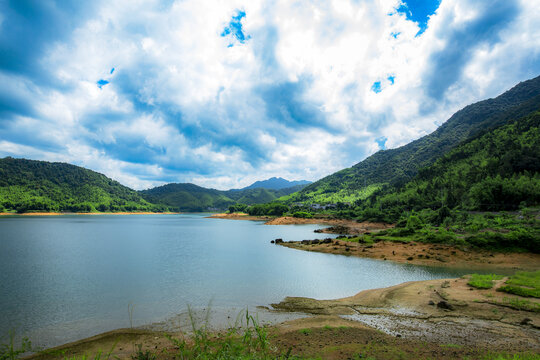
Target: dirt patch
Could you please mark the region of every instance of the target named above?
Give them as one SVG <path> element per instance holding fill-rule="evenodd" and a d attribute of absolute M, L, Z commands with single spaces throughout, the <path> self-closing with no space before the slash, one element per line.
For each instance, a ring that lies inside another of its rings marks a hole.
<path fill-rule="evenodd" d="M 540 268 L 540 254 L 526 253 L 505 253 L 473 250 L 447 245 L 411 242 L 406 243 L 382 241 L 371 244 L 359 243 L 336 239 L 329 243 L 284 242 L 279 245 L 291 248 L 302 250 L 353 256 L 392 261 L 400 263 L 408 263 L 416 265 L 436 266 L 460 268 L 479 269 L 534 270 Z"/>
<path fill-rule="evenodd" d="M 367 222 L 358 222 L 353 220 L 341 219 L 316 218 L 308 219 L 290 217 L 278 217 L 266 222 L 265 225 L 280 225 L 303 224 L 310 224 L 331 225 L 327 228 L 318 230 L 317 232 L 340 234 L 362 234 L 369 231 L 377 231 L 394 227 L 395 226 L 391 224 Z"/>
<path fill-rule="evenodd" d="M 498 351 L 511 352 L 530 351 L 526 345 L 512 344 L 500 347 L 494 344 L 486 344 L 464 345 L 443 341 L 431 342 L 420 339 L 404 337 L 399 334 L 395 335 L 390 335 L 366 326 L 356 321 L 347 320 L 337 316 L 318 316 L 281 324 L 275 331 L 273 344 L 283 352 L 291 351 L 291 355 L 328 359 L 358 359 L 365 358 L 388 359 L 439 359 L 484 358 L 487 353 Z"/>
<path fill-rule="evenodd" d="M 363 291 L 351 297 L 335 300 L 318 300 L 306 298 L 290 297 L 278 304 L 272 304 L 275 309 L 283 311 L 301 311 L 317 315 L 335 316 L 339 315 L 348 320 L 353 320 L 382 332 L 390 336 L 435 344 L 445 343 L 468 347 L 482 347 L 498 350 L 540 351 L 540 313 L 518 310 L 507 306 L 510 299 L 524 299 L 519 297 L 496 291 L 505 280 L 498 281 L 492 290 L 478 290 L 467 285 L 468 279 L 461 278 L 410 282 L 387 288 Z M 526 300 L 540 304 L 539 298 Z M 291 326 L 306 320 L 294 320 Z"/>

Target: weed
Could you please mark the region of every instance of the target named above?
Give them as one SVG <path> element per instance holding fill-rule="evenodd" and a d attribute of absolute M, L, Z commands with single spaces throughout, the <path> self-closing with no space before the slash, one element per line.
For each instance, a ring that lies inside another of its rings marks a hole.
<path fill-rule="evenodd" d="M 8 344 L 4 344 L 0 345 L 0 360 L 13 360 L 18 359 L 20 355 L 30 351 L 32 351 L 32 346 L 30 341 L 27 337 L 23 337 L 19 346 L 15 346 L 15 331 L 11 330 L 9 333 L 9 340 Z"/>
<path fill-rule="evenodd" d="M 306 328 L 304 329 L 299 330 L 299 332 L 305 335 L 309 335 L 312 331 L 311 329 Z"/>
<path fill-rule="evenodd" d="M 134 360 L 156 360 L 157 356 L 156 354 L 148 350 L 144 351 L 142 349 L 142 345 L 140 344 L 139 343 L 137 352 L 133 355 L 130 357 Z"/>
<path fill-rule="evenodd" d="M 205 322 L 200 326 L 195 321 L 192 310 L 188 308 L 193 335 L 187 340 L 184 338 L 180 339 L 167 335 L 167 338 L 175 345 L 175 350 L 170 354 L 175 358 L 184 360 L 193 359 L 252 359 L 256 360 L 261 359 L 291 359 L 290 354 L 290 350 L 285 354 L 276 354 L 275 350 L 270 349 L 267 330 L 263 327 L 259 325 L 258 321 L 246 310 L 245 314 L 242 318 L 243 313 L 239 314 L 235 326 L 224 333 L 214 334 L 208 330 L 208 311 Z"/>
<path fill-rule="evenodd" d="M 493 281 L 496 280 L 501 280 L 504 276 L 493 274 L 482 275 L 478 274 L 471 274 L 468 283 L 468 285 L 480 289 L 488 289 L 492 288 L 494 284 Z"/>
<path fill-rule="evenodd" d="M 527 299 L 511 298 L 505 298 L 507 297 L 503 298 L 502 304 L 518 310 L 522 310 L 536 312 L 540 312 L 540 304 L 538 303 L 533 302 Z"/>

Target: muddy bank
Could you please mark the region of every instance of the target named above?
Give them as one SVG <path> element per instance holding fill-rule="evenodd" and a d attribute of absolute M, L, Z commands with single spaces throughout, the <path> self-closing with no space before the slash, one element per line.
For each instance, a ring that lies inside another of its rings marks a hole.
<path fill-rule="evenodd" d="M 521 270 L 534 270 L 540 268 L 540 254 L 526 253 L 506 253 L 460 248 L 448 245 L 412 242 L 406 243 L 383 241 L 368 244 L 336 239 L 329 241 L 304 241 L 279 243 L 279 245 L 300 250 L 311 251 L 392 261 L 400 263 L 408 263 L 416 265 L 437 266 L 474 269 L 488 269 Z"/>
<path fill-rule="evenodd" d="M 381 331 L 390 336 L 434 343 L 445 343 L 463 346 L 488 346 L 492 349 L 514 349 L 540 351 L 540 313 L 515 309 L 510 305 L 517 300 L 525 300 L 521 297 L 495 291 L 506 279 L 498 281 L 492 290 L 478 290 L 467 285 L 467 279 L 444 279 L 415 282 L 410 282 L 387 288 L 363 291 L 351 297 L 335 300 L 318 300 L 307 298 L 289 297 L 278 304 L 273 304 L 274 308 L 281 311 L 299 311 L 321 316 L 337 316 L 341 319 L 356 321 L 364 325 Z M 540 304 L 539 299 L 525 299 Z M 296 320 L 290 324 L 299 323 L 305 320 Z"/>
<path fill-rule="evenodd" d="M 206 218 L 219 219 L 240 220 L 262 221 L 268 221 L 272 219 L 273 219 L 273 217 L 267 216 L 251 216 L 247 214 L 243 213 L 231 213 L 233 214 L 225 213 L 217 213 L 209 216 Z"/>

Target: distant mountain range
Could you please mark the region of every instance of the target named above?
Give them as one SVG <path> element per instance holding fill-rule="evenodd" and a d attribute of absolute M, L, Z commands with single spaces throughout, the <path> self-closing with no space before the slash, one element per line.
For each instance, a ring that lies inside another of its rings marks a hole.
<path fill-rule="evenodd" d="M 243 189 L 223 191 L 201 187 L 193 184 L 169 184 L 142 191 L 135 191 L 99 173 L 74 165 L 63 163 L 56 163 L 7 157 L 0 160 L 0 211 L 82 212 L 155 211 L 203 211 L 227 209 L 229 205 L 240 203 L 249 205 L 267 203 L 302 189 L 305 185 L 279 178 L 274 178 L 264 181 L 260 181 L 261 187 L 250 186 Z M 274 187 L 280 188 L 263 188 L 263 186 Z M 289 185 L 285 188 L 279 187 Z"/>
<path fill-rule="evenodd" d="M 244 190 L 260 188 L 277 190 L 295 187 L 298 186 L 306 186 L 312 183 L 306 180 L 289 181 L 280 177 L 273 177 L 266 180 L 261 181 L 257 181 L 250 185 L 246 187 L 238 190 Z M 234 190 L 236 189 L 231 189 Z"/>
<path fill-rule="evenodd" d="M 150 202 L 160 204 L 182 211 L 202 211 L 227 209 L 229 205 L 239 203 L 249 205 L 267 203 L 300 190 L 307 185 L 301 184 L 290 187 L 278 189 L 248 186 L 242 189 L 234 189 L 225 191 L 210 189 L 187 183 L 176 183 L 161 186 L 140 192 L 145 199 Z M 278 184 L 294 183 L 281 178 Z M 273 182 L 271 181 L 265 185 L 270 186 Z M 264 183 L 264 181 L 254 183 Z"/>

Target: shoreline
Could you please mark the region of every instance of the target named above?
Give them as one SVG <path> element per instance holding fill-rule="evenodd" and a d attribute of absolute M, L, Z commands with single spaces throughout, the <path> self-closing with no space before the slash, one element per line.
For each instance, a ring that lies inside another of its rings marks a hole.
<path fill-rule="evenodd" d="M 528 253 L 506 253 L 484 250 L 471 250 L 448 245 L 415 242 L 403 243 L 388 241 L 382 241 L 371 244 L 364 244 L 335 239 L 328 243 L 313 240 L 277 243 L 277 245 L 298 250 L 318 252 L 339 255 L 350 256 L 415 265 L 484 270 L 497 269 L 504 271 L 531 270 L 540 269 L 540 254 Z"/>
<path fill-rule="evenodd" d="M 169 215 L 182 214 L 179 212 L 98 212 L 94 213 L 90 212 L 81 213 L 63 212 L 47 212 L 25 213 L 16 213 L 0 212 L 0 216 L 53 216 L 76 215 Z"/>
<path fill-rule="evenodd" d="M 336 239 L 326 243 L 315 240 L 280 242 L 278 245 L 298 250 L 318 252 L 338 255 L 353 256 L 413 265 L 484 270 L 499 269 L 503 271 L 530 270 L 540 269 L 540 254 L 514 252 L 510 253 L 462 248 L 454 246 L 432 243 L 381 241 L 370 244 L 365 244 Z M 289 217 L 250 216 L 246 214 L 238 214 L 214 214 L 208 218 L 239 220 L 246 220 L 265 221 L 265 225 L 287 225 L 316 224 L 329 227 L 315 231 L 320 233 L 358 235 L 368 232 L 375 232 L 394 227 L 393 224 L 366 222 L 359 223 L 353 220 L 337 219 L 308 219 Z"/>
<path fill-rule="evenodd" d="M 540 351 L 540 313 L 515 309 L 508 305 L 506 298 L 524 299 L 518 296 L 499 292 L 495 290 L 507 279 L 497 280 L 493 289 L 481 290 L 467 286 L 468 278 L 455 278 L 407 282 L 390 287 L 366 290 L 349 297 L 333 300 L 320 300 L 298 297 L 288 297 L 277 304 L 272 304 L 272 313 L 304 313 L 306 317 L 281 322 L 267 327 L 272 339 L 272 345 L 285 351 L 293 346 L 295 355 L 319 356 L 326 353 L 324 349 L 338 349 L 332 359 L 351 359 L 350 351 L 367 346 L 372 342 L 382 342 L 391 348 L 413 353 L 418 346 L 429 350 L 428 357 L 443 358 L 457 358 L 455 353 L 448 353 L 445 344 L 451 344 L 467 354 L 483 354 L 487 351 Z M 114 348 L 111 355 L 129 359 L 136 350 L 134 344 L 141 344 L 142 349 L 154 351 L 175 350 L 163 331 L 138 328 L 134 329 L 117 329 L 44 350 L 43 352 L 30 355 L 26 359 L 47 359 L 61 357 L 74 357 L 94 354 Z M 174 337 L 190 338 L 189 332 L 167 332 Z M 210 332 L 216 336 L 222 332 L 218 330 Z M 532 302 L 540 304 L 540 300 L 533 297 Z"/>

